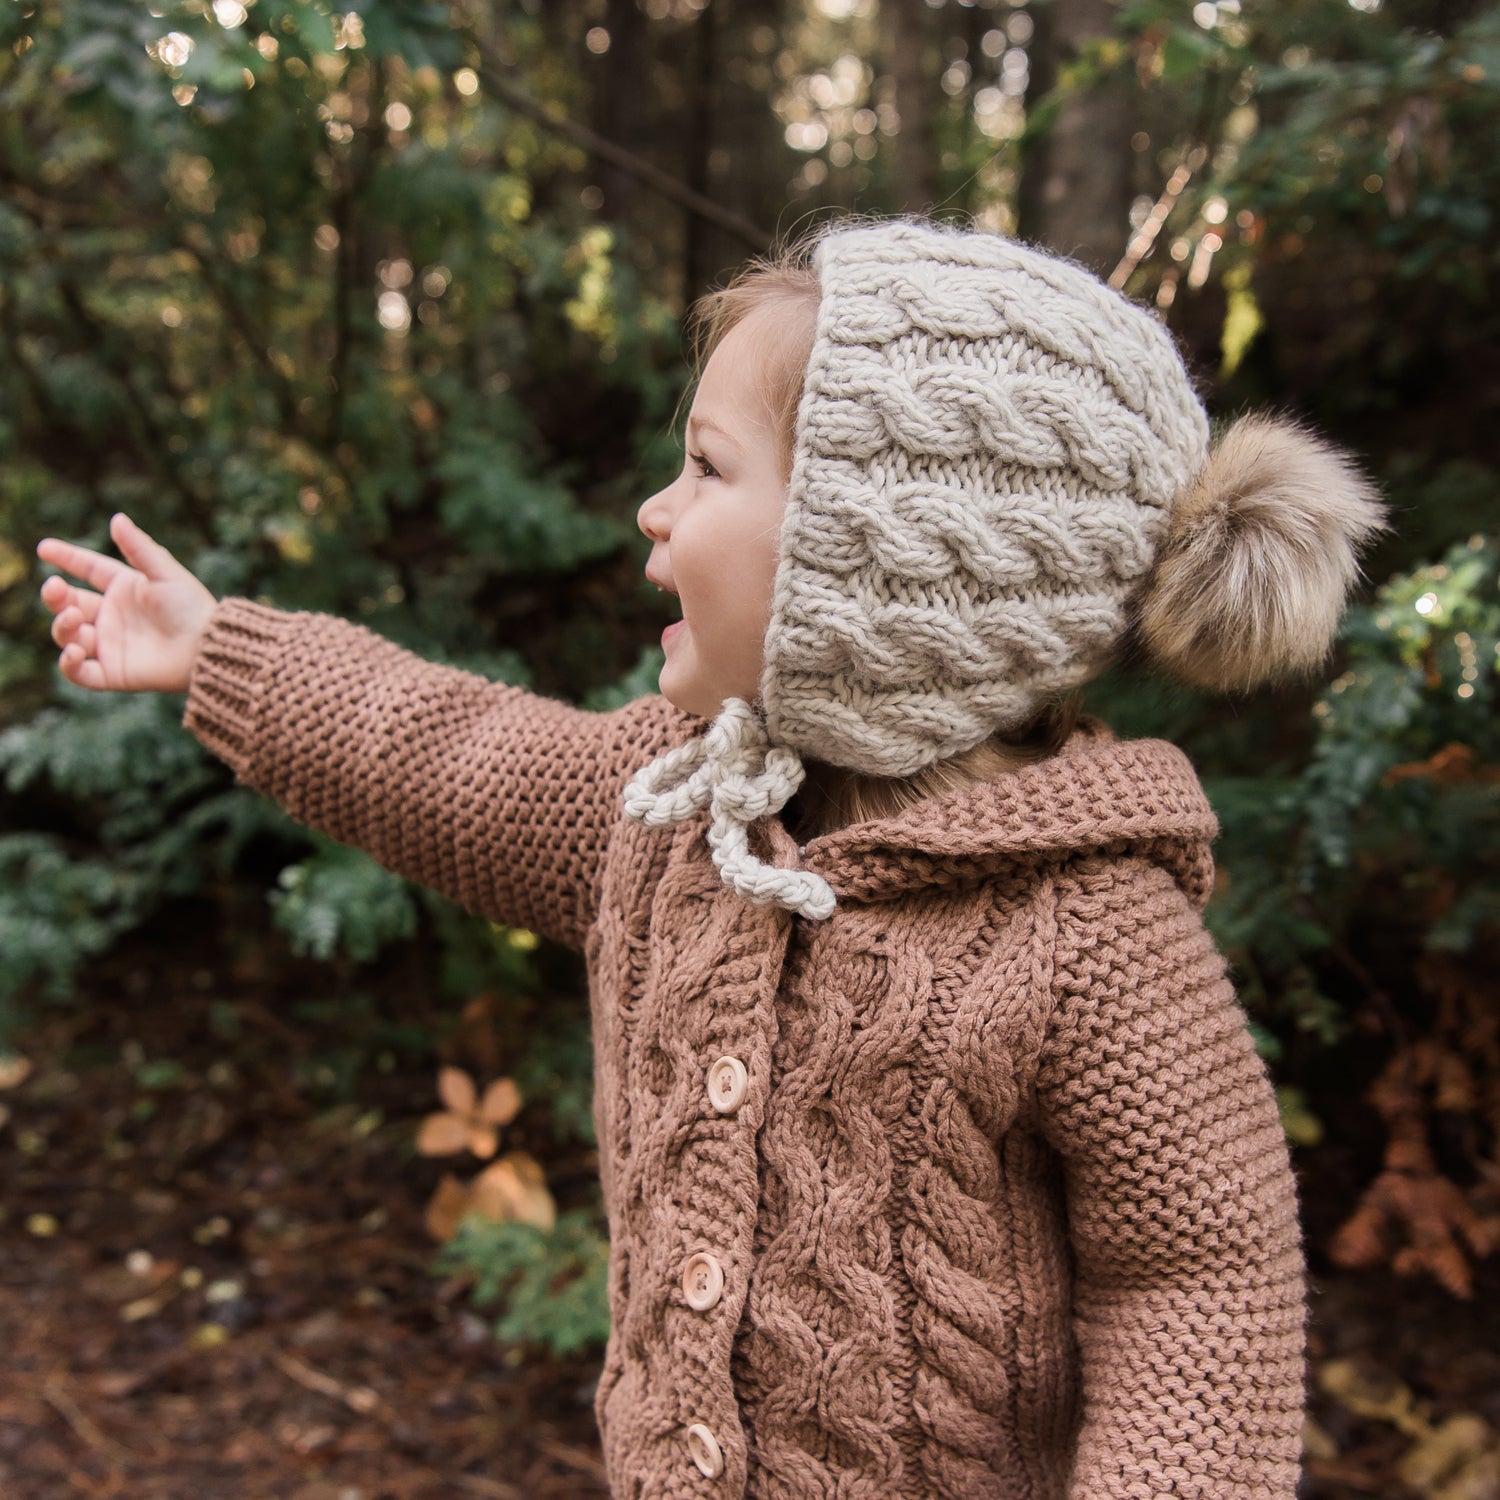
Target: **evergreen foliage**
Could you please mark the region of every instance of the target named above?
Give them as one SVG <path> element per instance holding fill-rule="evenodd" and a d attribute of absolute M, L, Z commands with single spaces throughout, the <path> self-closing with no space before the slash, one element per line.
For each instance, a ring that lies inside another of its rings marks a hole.
<path fill-rule="evenodd" d="M 1500 648 L 1500 551 L 1493 539 L 1477 536 L 1452 548 L 1441 563 L 1390 578 L 1346 623 L 1347 666 L 1312 707 L 1316 731 L 1310 755 L 1298 775 L 1279 786 L 1262 778 L 1223 779 L 1211 788 L 1225 828 L 1221 853 L 1228 875 L 1210 913 L 1219 942 L 1236 960 L 1245 1000 L 1261 1014 L 1288 1016 L 1296 1026 L 1333 1042 L 1348 1036 L 1356 1011 L 1329 994 L 1317 974 L 1364 969 L 1379 954 L 1383 973 L 1418 974 L 1417 956 L 1442 953 L 1485 962 L 1500 918 L 1500 726 L 1495 711 L 1497 652 Z"/>
<path fill-rule="evenodd" d="M 610 1328 L 606 1281 L 608 1245 L 593 1214 L 580 1210 L 562 1213 L 550 1234 L 522 1223 L 494 1223 L 471 1217 L 439 1257 L 445 1269 L 474 1273 L 473 1301 L 482 1306 L 503 1300 L 504 1310 L 494 1322 L 495 1337 L 509 1344 L 542 1346 L 560 1355 L 603 1344 Z"/>
<path fill-rule="evenodd" d="M 341 952 L 358 963 L 371 962 L 388 942 L 411 938 L 417 930 L 417 909 L 411 883 L 376 864 L 370 857 L 319 835 L 312 856 L 281 871 L 278 890 L 269 893 L 277 921 L 289 935 L 293 952 L 326 960 Z"/>

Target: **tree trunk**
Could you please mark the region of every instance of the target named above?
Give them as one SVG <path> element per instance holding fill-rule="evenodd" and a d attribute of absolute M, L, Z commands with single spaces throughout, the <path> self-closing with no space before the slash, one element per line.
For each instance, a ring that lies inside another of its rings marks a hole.
<path fill-rule="evenodd" d="M 1074 259 L 1104 275 L 1117 263 L 1128 239 L 1131 174 L 1132 91 L 1128 78 L 1118 75 L 1073 94 L 1063 104 L 1050 131 L 1035 142 L 1024 160 L 1018 203 L 1020 236 Z M 1055 0 L 1029 8 L 1036 25 L 1030 48 L 1030 98 L 1037 100 L 1055 88 L 1060 70 L 1079 55 L 1088 41 L 1112 33 L 1116 17 L 1115 0 Z"/>
<path fill-rule="evenodd" d="M 610 50 L 599 60 L 586 60 L 599 72 L 599 86 L 595 92 L 593 126 L 601 136 L 630 151 L 641 154 L 641 126 L 646 117 L 640 96 L 645 70 L 643 39 L 644 18 L 634 0 L 608 0 L 604 24 L 610 36 Z M 637 180 L 630 173 L 602 160 L 594 167 L 603 197 L 601 216 L 613 221 L 629 221 L 635 216 L 640 190 Z"/>
<path fill-rule="evenodd" d="M 895 105 L 898 116 L 896 206 L 898 212 L 925 212 L 932 208 L 936 193 L 934 150 L 927 96 L 935 81 L 925 64 L 928 7 L 920 0 L 883 0 L 881 12 L 888 49 L 887 67 L 894 84 Z"/>
<path fill-rule="evenodd" d="M 970 68 L 969 82 L 964 92 L 965 120 L 962 136 L 963 183 L 961 189 L 963 200 L 961 206 L 966 214 L 973 215 L 981 208 L 985 192 L 981 185 L 980 159 L 992 152 L 991 143 L 980 135 L 974 112 L 975 98 L 981 88 L 988 85 L 993 75 L 994 64 L 990 63 L 983 51 L 983 36 L 997 25 L 998 13 L 975 5 L 967 11 L 963 22 L 966 47 L 965 56 Z"/>
<path fill-rule="evenodd" d="M 709 162 L 715 139 L 714 122 L 718 63 L 717 52 L 718 8 L 711 3 L 699 12 L 693 26 L 692 51 L 685 139 L 685 182 L 692 191 L 706 196 L 709 188 Z M 690 210 L 685 213 L 683 270 L 685 297 L 690 302 L 704 290 L 715 271 L 716 248 L 710 227 Z"/>

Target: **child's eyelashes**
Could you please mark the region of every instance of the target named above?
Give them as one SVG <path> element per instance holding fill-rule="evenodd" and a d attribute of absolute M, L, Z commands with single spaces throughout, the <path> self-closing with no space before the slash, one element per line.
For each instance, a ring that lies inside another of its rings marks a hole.
<path fill-rule="evenodd" d="M 703 454 L 688 453 L 689 462 L 696 466 L 700 477 L 709 478 L 716 478 L 721 477 L 710 461 Z"/>

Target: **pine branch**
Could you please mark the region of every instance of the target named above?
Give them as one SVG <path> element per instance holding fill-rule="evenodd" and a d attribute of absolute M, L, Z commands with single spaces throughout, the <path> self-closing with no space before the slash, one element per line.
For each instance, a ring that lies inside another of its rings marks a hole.
<path fill-rule="evenodd" d="M 473 27 L 463 27 L 459 34 L 477 51 L 481 62 L 477 70 L 482 86 L 491 97 L 642 182 L 647 187 L 745 243 L 754 253 L 765 253 L 774 236 L 745 217 L 710 200 L 660 168 L 564 115 L 556 106 L 537 101 L 512 81 L 511 71 L 492 44 L 478 36 Z"/>

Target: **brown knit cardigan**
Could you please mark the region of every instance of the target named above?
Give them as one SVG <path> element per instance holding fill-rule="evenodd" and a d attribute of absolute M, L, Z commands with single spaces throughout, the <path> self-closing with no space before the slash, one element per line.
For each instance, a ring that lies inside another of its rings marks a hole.
<path fill-rule="evenodd" d="M 1186 758 L 1161 741 L 1122 742 L 1090 726 L 1048 761 L 813 840 L 803 859 L 834 886 L 839 907 L 822 923 L 745 902 L 724 885 L 705 845 L 706 816 L 655 831 L 623 819 L 620 792 L 634 770 L 704 726 L 652 695 L 611 713 L 590 713 L 416 657 L 348 622 L 230 599 L 217 606 L 192 678 L 184 724 L 246 783 L 277 799 L 291 814 L 479 913 L 583 949 L 590 978 L 612 1327 L 596 1402 L 611 1488 L 618 1497 L 887 1497 L 1290 1500 L 1297 1485 L 1305 1296 L 1293 1180 L 1272 1089 L 1199 912 L 1211 888 L 1214 817 Z M 799 853 L 779 819 L 752 827 L 758 857 L 788 864 Z"/>

